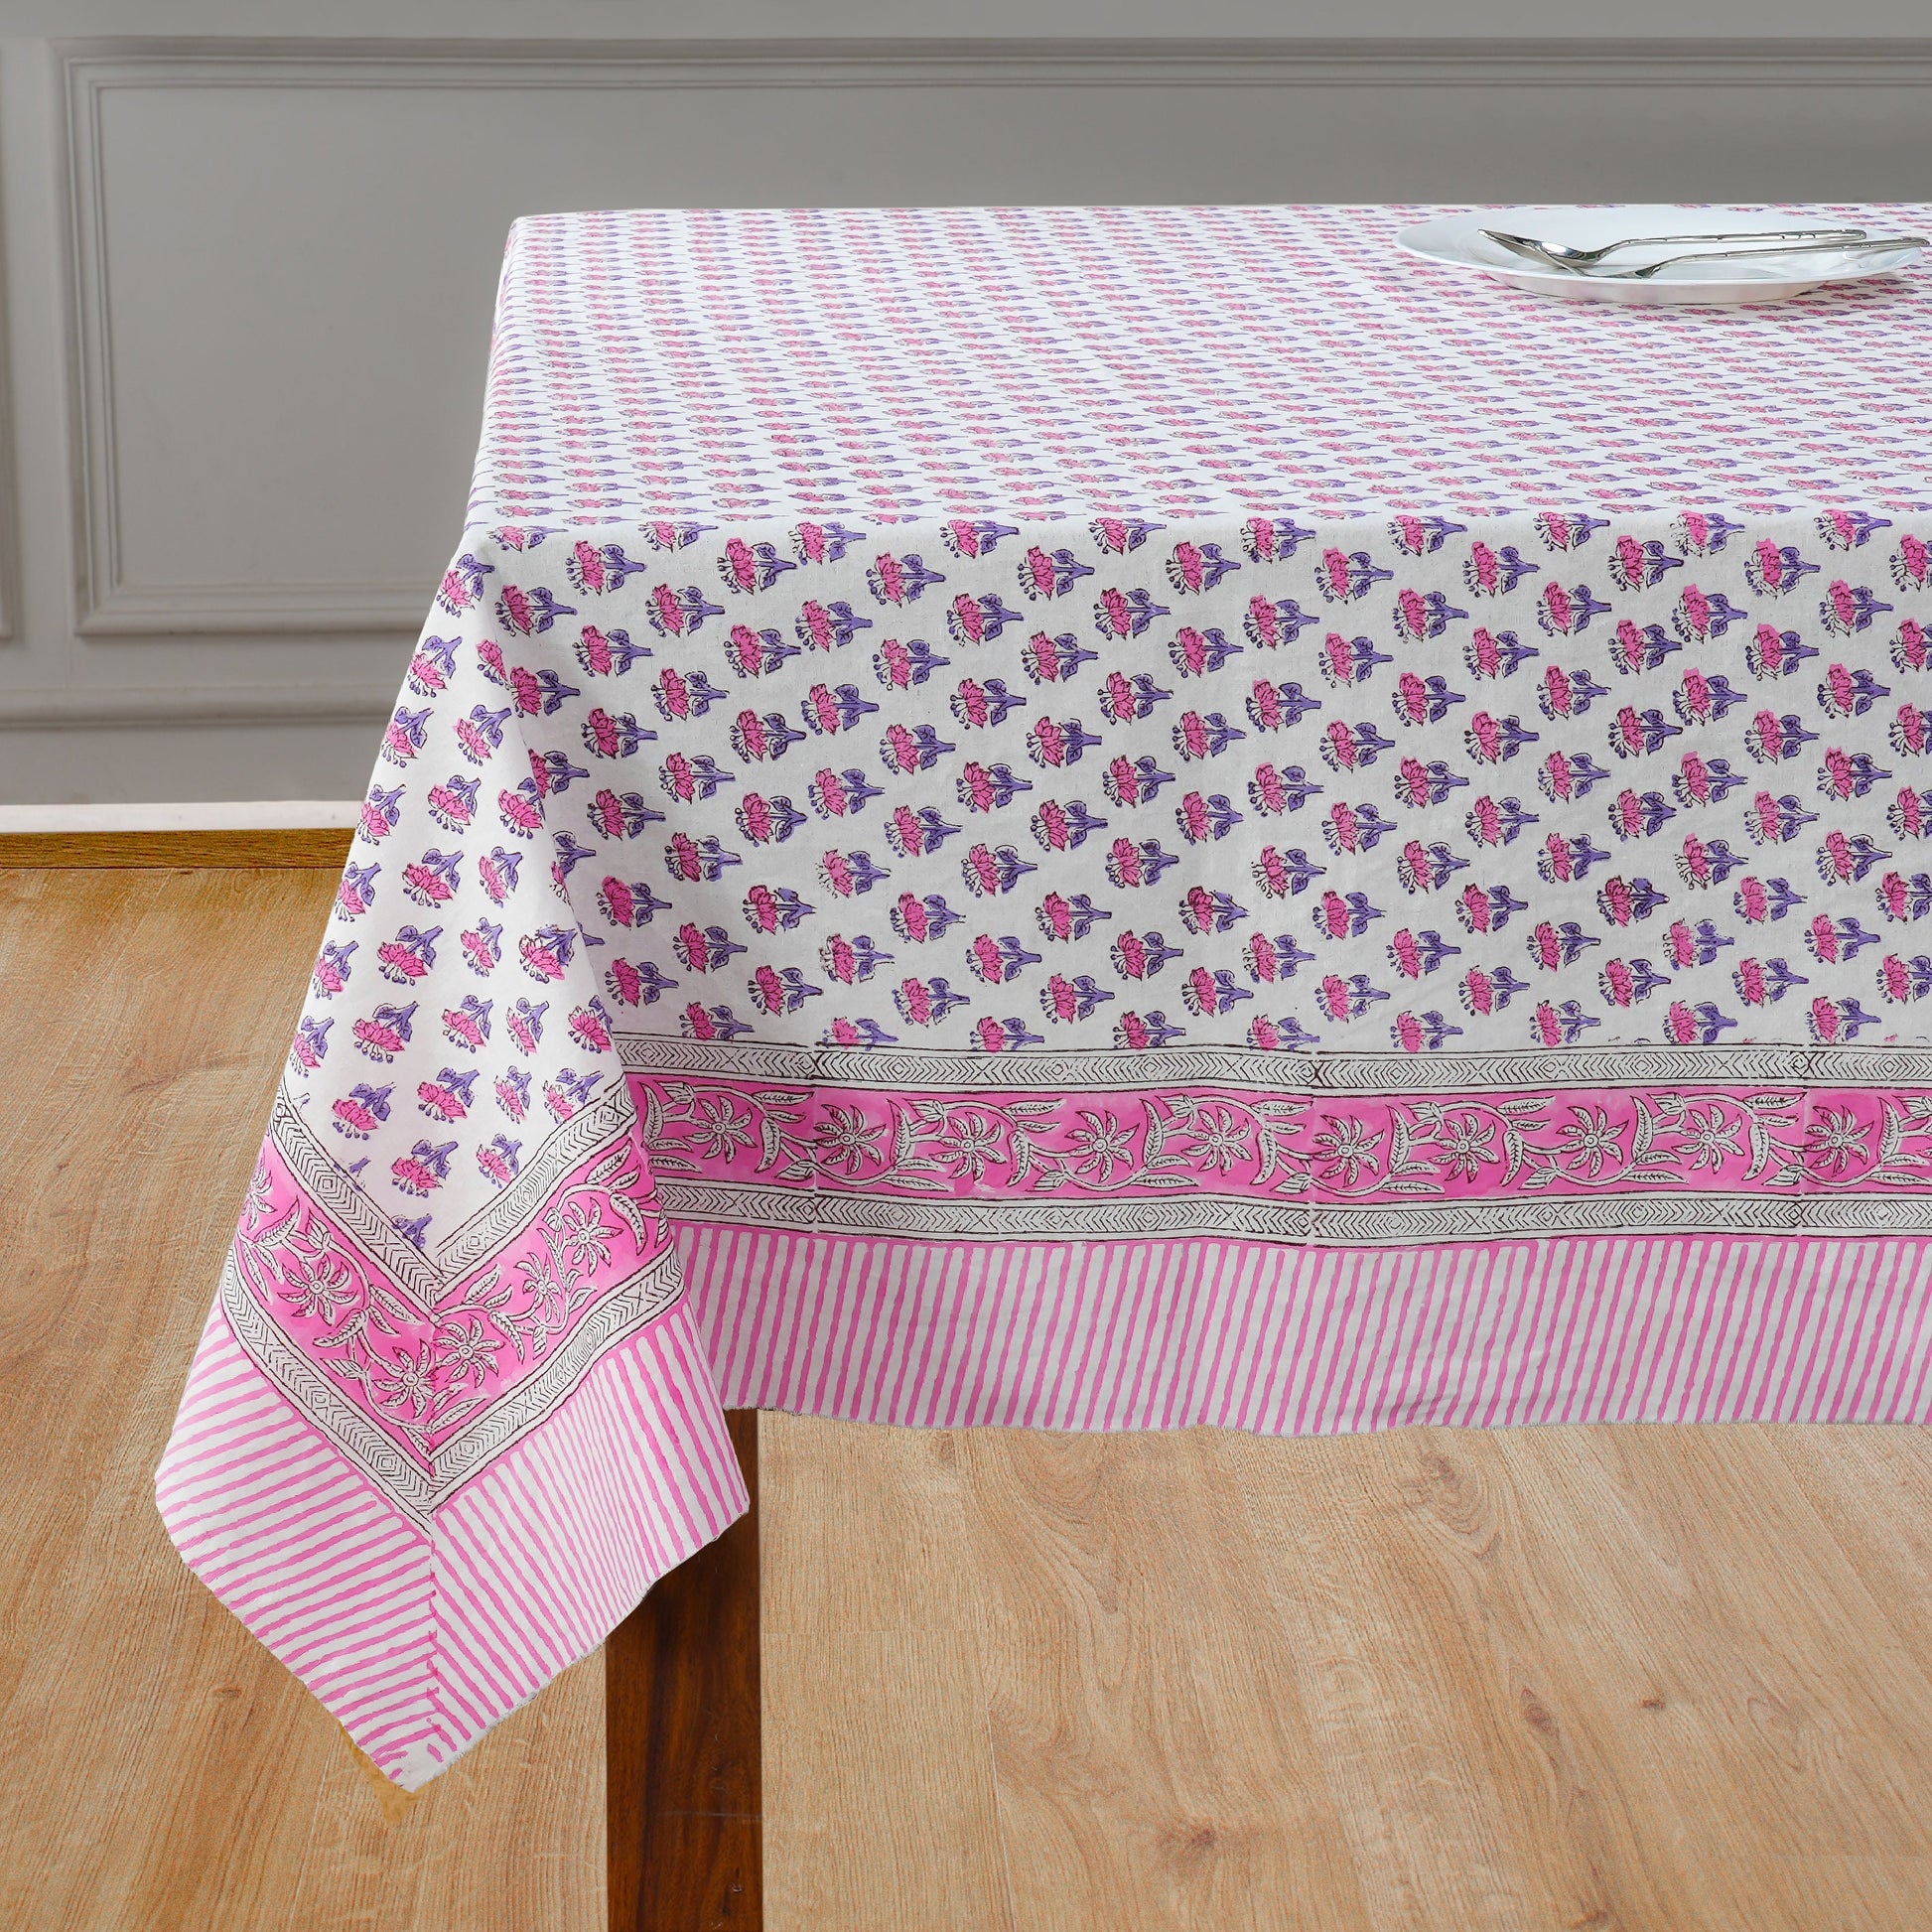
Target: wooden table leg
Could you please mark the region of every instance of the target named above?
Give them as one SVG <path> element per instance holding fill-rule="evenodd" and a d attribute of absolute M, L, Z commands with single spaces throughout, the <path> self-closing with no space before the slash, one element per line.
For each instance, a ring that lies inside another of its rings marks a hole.
<path fill-rule="evenodd" d="M 606 1643 L 610 1932 L 762 1932 L 762 1873 L 757 1411 L 734 1410 L 726 1416 L 751 1496 L 751 1510 L 724 1535 L 663 1578 Z"/>

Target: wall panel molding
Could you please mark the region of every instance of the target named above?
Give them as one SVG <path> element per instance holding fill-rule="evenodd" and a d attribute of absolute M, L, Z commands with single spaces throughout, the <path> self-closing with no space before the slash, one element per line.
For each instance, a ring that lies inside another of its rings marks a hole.
<path fill-rule="evenodd" d="M 0 731 L 75 728 L 145 728 L 209 725 L 347 725 L 375 727 L 390 716 L 396 702 L 396 685 L 362 682 L 309 686 L 265 685 L 69 687 L 0 691 Z"/>
<path fill-rule="evenodd" d="M 309 60 L 269 60 L 239 51 L 183 53 L 179 42 L 158 42 L 130 51 L 125 43 L 61 43 L 55 48 L 64 83 L 66 344 L 74 566 L 74 628 L 79 635 L 110 638 L 413 632 L 422 621 L 426 600 L 424 585 L 255 584 L 144 585 L 127 581 L 122 564 L 122 494 L 119 477 L 105 209 L 106 178 L 101 149 L 102 97 L 113 87 L 362 85 L 382 64 L 328 62 L 325 75 Z"/>
<path fill-rule="evenodd" d="M 19 450 L 13 400 L 15 346 L 9 309 L 14 267 L 5 218 L 0 216 L 0 643 L 12 641 L 20 634 L 21 559 L 19 514 Z"/>
<path fill-rule="evenodd" d="M 64 69 L 86 85 L 564 87 L 568 88 L 962 86 L 1147 87 L 1511 86 L 1932 86 L 1932 36 L 1908 40 L 1747 39 L 1733 36 L 1631 43 L 1616 39 L 890 39 L 597 42 L 129 38 L 56 43 Z"/>

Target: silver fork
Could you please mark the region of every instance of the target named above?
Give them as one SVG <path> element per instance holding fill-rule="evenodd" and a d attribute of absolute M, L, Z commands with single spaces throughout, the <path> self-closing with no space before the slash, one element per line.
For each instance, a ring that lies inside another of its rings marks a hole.
<path fill-rule="evenodd" d="M 1743 241 L 1786 242 L 1835 237 L 1851 240 L 1865 238 L 1868 231 L 1863 228 L 1812 228 L 1803 230 L 1773 231 L 1761 230 L 1623 238 L 1589 249 L 1487 229 L 1480 232 L 1506 249 L 1557 268 L 1582 270 L 1594 267 L 1612 252 L 1630 247 L 1668 245 L 1680 242 L 1710 242 Z"/>
<path fill-rule="evenodd" d="M 1603 270 L 1586 274 L 1585 279 L 1649 279 L 1665 268 L 1687 262 L 1774 257 L 1811 252 L 1837 253 L 1918 249 L 1928 245 L 1928 237 L 1909 235 L 1892 237 L 1873 237 L 1856 241 L 1811 242 L 1770 248 L 1698 251 L 1671 257 L 1633 269 Z"/>

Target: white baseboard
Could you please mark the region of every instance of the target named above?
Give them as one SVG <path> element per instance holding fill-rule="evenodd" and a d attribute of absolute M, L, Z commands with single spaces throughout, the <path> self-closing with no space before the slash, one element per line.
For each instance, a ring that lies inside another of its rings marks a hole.
<path fill-rule="evenodd" d="M 361 805 L 355 800 L 303 801 L 268 800 L 229 802 L 26 805 L 0 806 L 0 834 L 63 834 L 68 833 L 337 829 L 356 825 Z"/>

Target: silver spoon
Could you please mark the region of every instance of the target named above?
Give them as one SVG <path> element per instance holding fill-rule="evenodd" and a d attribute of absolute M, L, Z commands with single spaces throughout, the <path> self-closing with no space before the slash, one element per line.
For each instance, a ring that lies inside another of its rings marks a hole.
<path fill-rule="evenodd" d="M 1736 249 L 1686 253 L 1633 269 L 1605 270 L 1586 275 L 1583 279 L 1649 279 L 1664 269 L 1684 262 L 1774 257 L 1811 252 L 1844 253 L 1857 251 L 1911 250 L 1928 246 L 1928 237 L 1909 235 L 1893 237 L 1874 237 L 1857 241 L 1810 242 L 1766 249 Z"/>
<path fill-rule="evenodd" d="M 1837 236 L 1846 240 L 1863 239 L 1868 231 L 1862 228 L 1818 228 L 1788 231 L 1751 231 L 1628 238 L 1587 249 L 1487 229 L 1480 232 L 1506 249 L 1555 268 L 1583 270 L 1596 266 L 1607 255 L 1619 249 L 1640 246 L 1668 245 L 1679 242 L 1752 240 L 1770 242 L 1804 240 Z"/>

